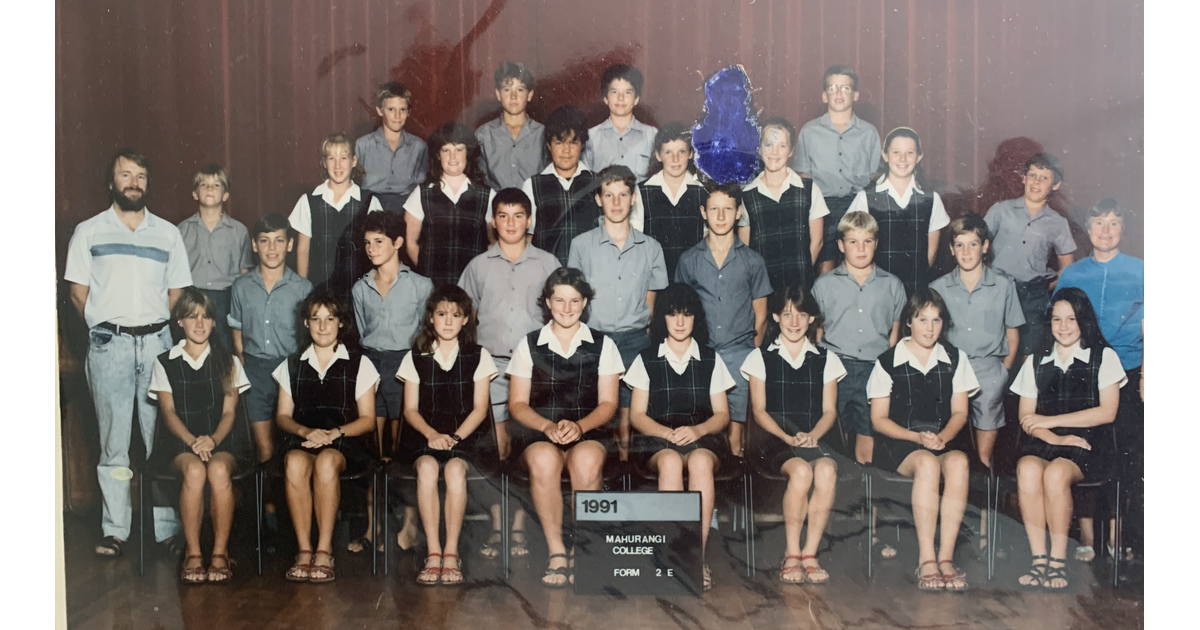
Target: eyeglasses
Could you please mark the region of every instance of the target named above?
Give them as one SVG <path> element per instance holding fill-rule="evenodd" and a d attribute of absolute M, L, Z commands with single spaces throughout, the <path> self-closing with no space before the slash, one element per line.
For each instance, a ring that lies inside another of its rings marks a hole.
<path fill-rule="evenodd" d="M 846 93 L 850 93 L 854 91 L 853 85 L 828 85 L 825 90 L 829 94 L 835 94 L 839 91 Z"/>

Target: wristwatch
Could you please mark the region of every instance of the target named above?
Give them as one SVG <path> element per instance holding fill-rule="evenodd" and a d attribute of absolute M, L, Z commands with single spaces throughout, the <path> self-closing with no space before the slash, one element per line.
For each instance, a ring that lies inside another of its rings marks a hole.
<path fill-rule="evenodd" d="M 456 434 L 452 434 L 449 436 L 456 444 L 459 443 L 462 439 L 462 438 Z"/>
<path fill-rule="evenodd" d="M 336 428 L 339 432 L 339 438 L 345 437 L 346 433 L 343 427 L 340 426 Z"/>

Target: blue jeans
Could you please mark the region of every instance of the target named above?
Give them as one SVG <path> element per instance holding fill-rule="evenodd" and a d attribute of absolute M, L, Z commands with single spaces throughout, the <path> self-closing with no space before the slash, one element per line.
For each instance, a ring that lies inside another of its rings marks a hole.
<path fill-rule="evenodd" d="M 156 333 L 137 337 L 96 327 L 89 331 L 89 346 L 86 362 L 86 375 L 95 408 L 99 428 L 101 452 L 97 471 L 103 501 L 102 528 L 104 535 L 129 541 L 132 517 L 129 481 L 116 478 L 112 473 L 129 468 L 129 450 L 135 406 L 142 436 L 148 456 L 153 446 L 157 416 L 157 405 L 147 394 L 156 357 L 171 348 L 172 342 L 169 326 Z M 180 532 L 180 524 L 173 507 L 153 507 L 155 540 L 161 541 Z"/>

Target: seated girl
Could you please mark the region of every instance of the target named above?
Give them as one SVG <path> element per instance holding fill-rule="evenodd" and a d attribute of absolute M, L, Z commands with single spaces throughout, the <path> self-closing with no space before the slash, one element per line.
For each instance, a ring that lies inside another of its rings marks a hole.
<path fill-rule="evenodd" d="M 1019 413 L 1021 427 L 1029 436 L 1022 445 L 1017 470 L 1020 509 L 1033 557 L 1031 569 L 1017 580 L 1023 586 L 1061 590 L 1068 585 L 1066 566 L 1069 527 L 1073 512 L 1072 485 L 1099 478 L 1108 472 L 1114 441 L 1108 425 L 1115 420 L 1122 386 L 1128 381 L 1116 352 L 1104 341 L 1093 307 L 1082 289 L 1064 288 L 1054 296 L 1047 317 L 1049 323 L 1034 355 L 1028 356 L 1010 389 L 1020 396 Z M 1046 540 L 1047 528 L 1051 539 L 1048 559 Z"/>
<path fill-rule="evenodd" d="M 632 450 L 636 465 L 657 476 L 659 491 L 684 491 L 684 475 L 688 476 L 688 490 L 701 492 L 701 524 L 710 523 L 714 507 L 714 474 L 722 460 L 731 461 L 729 443 L 722 433 L 730 421 L 725 391 L 736 385 L 721 358 L 706 345 L 708 330 L 700 297 L 688 284 L 673 284 L 657 295 L 650 327 L 651 345 L 635 357 L 624 379 L 632 387 L 631 422 L 636 432 Z M 712 588 L 711 572 L 706 562 L 703 568 L 703 587 L 706 591 Z M 702 557 L 706 546 L 710 527 L 701 527 Z"/>
<path fill-rule="evenodd" d="M 371 464 L 372 454 L 363 436 L 375 430 L 375 389 L 379 379 L 375 366 L 360 351 L 347 349 L 340 338 L 348 312 L 347 307 L 333 292 L 318 288 L 300 303 L 312 344 L 301 353 L 292 355 L 271 374 L 279 386 L 276 423 L 282 435 L 277 452 L 283 459 L 287 500 L 300 551 L 285 577 L 290 581 L 329 582 L 335 579 L 332 536 L 340 499 L 340 475 L 363 472 Z M 315 554 L 310 541 L 314 511 L 319 531 Z"/>
<path fill-rule="evenodd" d="M 778 578 L 784 583 L 799 584 L 808 581 L 817 585 L 828 581 L 829 575 L 818 563 L 816 555 L 835 497 L 837 465 L 831 456 L 834 451 L 823 441 L 836 420 L 837 384 L 847 373 L 837 355 L 816 345 L 816 333 L 821 325 L 821 314 L 814 298 L 801 285 L 793 284 L 775 292 L 771 297 L 770 310 L 774 323 L 766 338 L 773 339 L 764 350 L 754 349 L 740 368 L 748 381 L 754 419 L 766 434 L 751 443 L 752 462 L 763 469 L 788 476 L 788 485 L 783 497 L 786 549 Z M 807 515 L 809 532 L 802 550 L 800 546 L 800 533 Z"/>
<path fill-rule="evenodd" d="M 489 409 L 489 386 L 497 371 L 488 351 L 477 344 L 472 299 L 457 285 L 444 285 L 434 290 L 426 301 L 423 321 L 412 351 L 404 357 L 396 377 L 404 383 L 404 416 L 409 426 L 402 433 L 398 459 L 416 469 L 418 505 L 429 550 L 424 567 L 416 578 L 420 585 L 458 584 L 463 581 L 458 545 L 467 501 L 468 466 L 478 466 L 484 453 L 481 444 L 490 424 L 484 425 Z M 439 505 L 438 478 L 443 469 L 446 489 L 445 508 Z M 440 538 L 440 514 L 444 509 L 446 536 L 444 547 Z"/>
<path fill-rule="evenodd" d="M 524 337 L 518 344 L 506 372 L 510 376 L 509 413 L 517 422 L 512 435 L 512 456 L 528 468 L 534 504 L 550 551 L 548 567 L 542 579 L 543 585 L 557 589 L 573 582 L 562 533 L 563 501 L 561 489 L 562 469 L 566 466 L 573 492 L 601 490 L 603 466 L 608 453 L 615 445 L 611 431 L 605 428 L 617 410 L 619 376 L 625 370 L 616 346 L 610 337 L 585 326 L 585 310 L 594 293 L 579 269 L 563 267 L 551 273 L 544 284 L 541 301 L 552 321 Z"/>
<path fill-rule="evenodd" d="M 185 339 L 156 359 L 148 395 L 158 400 L 164 430 L 158 430 L 148 466 L 152 470 L 176 470 L 183 478 L 179 508 L 186 544 L 186 552 L 180 576 L 180 582 L 191 584 L 206 582 L 227 583 L 232 576 L 227 547 L 234 509 L 231 475 L 239 463 L 230 445 L 239 393 L 248 389 L 250 384 L 239 361 L 211 335 L 215 326 L 216 309 L 213 300 L 194 286 L 184 289 L 171 313 L 184 332 Z M 214 538 L 209 569 L 204 569 L 199 540 L 206 482 L 211 492 L 210 507 Z M 250 465 L 243 457 L 240 465 Z"/>
<path fill-rule="evenodd" d="M 912 506 L 919 548 L 918 589 L 966 590 L 965 575 L 953 565 L 955 544 L 965 509 L 968 489 L 969 460 L 955 441 L 966 423 L 969 397 L 980 389 L 966 354 L 946 342 L 944 333 L 952 324 L 942 297 L 934 290 L 919 287 L 909 298 L 902 319 L 909 334 L 877 359 L 866 387 L 871 404 L 872 427 L 876 433 L 873 461 L 875 466 L 913 479 Z M 935 558 L 934 539 L 941 511 L 940 546 Z M 945 480 L 939 509 L 939 480 Z"/>

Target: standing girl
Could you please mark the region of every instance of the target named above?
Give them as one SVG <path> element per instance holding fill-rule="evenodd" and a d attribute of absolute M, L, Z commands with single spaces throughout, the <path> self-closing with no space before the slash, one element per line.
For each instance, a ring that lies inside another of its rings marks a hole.
<path fill-rule="evenodd" d="M 470 129 L 460 123 L 452 121 L 442 125 L 429 138 L 429 167 L 425 182 L 411 193 L 404 205 L 407 238 L 406 251 L 417 273 L 431 279 L 435 287 L 447 284 L 456 284 L 466 266 L 475 256 L 484 252 L 489 246 L 488 220 L 491 200 L 495 193 L 486 186 L 482 165 L 480 144 Z"/>
<path fill-rule="evenodd" d="M 216 307 L 210 296 L 193 287 L 184 288 L 171 313 L 184 332 L 185 339 L 156 359 L 148 396 L 158 400 L 163 424 L 167 430 L 158 430 L 148 466 L 151 470 L 173 469 L 182 475 L 183 481 L 180 496 L 180 512 L 186 544 L 186 553 L 180 577 L 181 582 L 192 584 L 205 582 L 226 583 L 232 576 L 227 547 L 234 509 L 231 475 L 237 465 L 249 465 L 244 452 L 235 454 L 230 433 L 233 427 L 239 393 L 248 389 L 250 384 L 240 363 L 219 341 L 211 338 L 215 323 Z M 209 568 L 204 570 L 199 542 L 206 481 L 211 490 L 210 509 L 213 522 L 214 539 Z M 242 440 L 240 447 L 249 447 L 248 440 Z"/>
<path fill-rule="evenodd" d="M 875 262 L 901 280 L 909 297 L 916 289 L 926 287 L 931 279 L 930 270 L 936 256 L 941 231 L 951 221 L 937 192 L 924 193 L 922 189 L 921 152 L 920 141 L 915 131 L 907 127 L 897 127 L 886 136 L 882 151 L 883 165 L 872 175 L 866 188 L 857 194 L 848 211 L 868 211 L 879 225 Z"/>
<path fill-rule="evenodd" d="M 658 294 L 650 327 L 651 345 L 636 356 L 623 380 L 632 387 L 631 424 L 639 432 L 634 438 L 634 458 L 641 469 L 657 475 L 659 491 L 684 491 L 684 475 L 688 476 L 688 490 L 701 492 L 701 524 L 711 521 L 714 505 L 714 473 L 722 460 L 731 460 L 729 444 L 722 434 L 730 420 L 725 391 L 736 385 L 720 356 L 707 346 L 708 329 L 700 296 L 687 284 L 674 284 Z M 711 572 L 706 562 L 703 568 L 703 587 L 706 591 L 712 588 Z M 702 557 L 708 540 L 709 527 L 701 527 Z"/>
<path fill-rule="evenodd" d="M 818 563 L 816 555 L 835 497 L 837 465 L 832 456 L 833 451 L 823 440 L 836 420 L 838 382 L 848 374 L 837 355 L 817 345 L 816 334 L 821 325 L 821 314 L 814 298 L 799 285 L 789 285 L 772 294 L 770 309 L 774 323 L 766 338 L 773 339 L 765 351 L 755 348 L 740 368 L 749 383 L 754 419 L 765 432 L 751 446 L 752 461 L 763 469 L 789 477 L 783 500 L 786 541 L 786 549 L 779 576 L 783 583 L 801 584 L 806 580 L 817 585 L 828 581 L 829 575 Z M 807 515 L 809 532 L 802 550 L 800 546 L 800 533 Z"/>
<path fill-rule="evenodd" d="M 418 585 L 458 584 L 463 581 L 458 545 L 467 499 L 468 466 L 479 466 L 486 427 L 481 427 L 488 416 L 490 380 L 498 373 L 488 351 L 477 344 L 472 301 L 463 289 L 455 285 L 444 285 L 434 290 L 426 302 L 423 323 L 411 353 L 405 355 L 396 377 L 405 383 L 404 418 L 410 426 L 401 437 L 401 460 L 413 465 L 417 474 L 417 499 L 429 549 L 424 567 L 417 576 Z M 446 537 L 444 547 L 440 541 L 439 471 L 443 469 L 446 487 L 445 512 Z"/>
<path fill-rule="evenodd" d="M 966 590 L 965 575 L 953 565 L 954 548 L 967 500 L 969 464 L 966 454 L 953 442 L 966 424 L 969 397 L 980 389 L 965 353 L 945 341 L 945 332 L 952 324 L 945 303 L 937 292 L 923 287 L 909 297 L 902 319 L 910 334 L 878 357 L 866 386 L 871 403 L 871 420 L 875 435 L 873 465 L 913 479 L 912 506 L 919 547 L 918 589 Z M 933 544 L 941 514 L 941 540 L 936 556 Z M 939 481 L 944 477 L 944 489 L 939 506 Z"/>
<path fill-rule="evenodd" d="M 1022 429 L 1029 435 L 1022 448 L 1017 470 L 1020 509 L 1033 556 L 1032 568 L 1017 581 L 1023 586 L 1062 590 L 1068 585 L 1066 566 L 1069 527 L 1073 511 L 1071 485 L 1107 474 L 1114 443 L 1108 425 L 1115 420 L 1121 389 L 1128 380 L 1116 352 L 1105 343 L 1092 304 L 1082 290 L 1071 286 L 1056 293 L 1046 317 L 1049 323 L 1034 355 L 1027 357 L 1010 390 L 1020 395 L 1019 414 Z M 1046 531 L 1051 540 L 1047 559 Z"/>
<path fill-rule="evenodd" d="M 573 580 L 562 532 L 563 504 L 561 488 L 562 471 L 565 466 L 570 477 L 572 491 L 600 491 L 606 454 L 614 447 L 612 433 L 604 428 L 617 411 L 619 376 L 625 369 L 613 339 L 588 327 L 582 320 L 593 291 L 580 270 L 564 267 L 552 272 L 545 282 L 541 300 L 552 321 L 525 336 L 518 344 L 506 372 L 510 376 L 509 415 L 521 425 L 512 432 L 512 456 L 528 468 L 533 499 L 549 548 L 549 564 L 541 582 L 547 587 L 562 588 Z"/>
<path fill-rule="evenodd" d="M 375 390 L 380 378 L 373 364 L 359 350 L 350 350 L 340 340 L 348 310 L 347 305 L 330 291 L 317 289 L 301 303 L 304 324 L 313 342 L 304 352 L 292 355 L 272 373 L 279 386 L 276 425 L 283 436 L 278 447 L 284 466 L 287 500 L 300 551 L 285 577 L 290 581 L 329 582 L 335 578 L 332 544 L 333 529 L 340 501 L 340 474 L 361 472 L 370 465 L 372 454 L 363 436 L 375 430 Z M 315 554 L 311 545 L 311 529 L 315 511 L 318 530 L 318 539 Z"/>
<path fill-rule="evenodd" d="M 694 161 L 690 129 L 682 123 L 673 122 L 665 125 L 658 131 L 654 141 L 654 150 L 649 169 L 650 177 L 639 186 L 645 234 L 654 238 L 662 246 L 668 277 L 673 278 L 678 260 L 682 253 L 704 238 L 705 220 L 700 210 L 707 198 L 707 193 L 698 177 Z"/>

